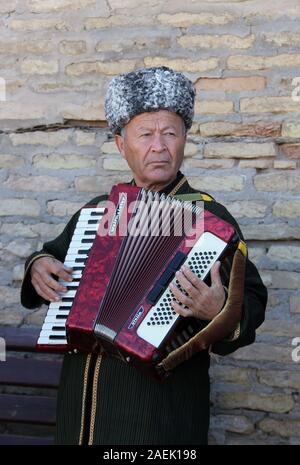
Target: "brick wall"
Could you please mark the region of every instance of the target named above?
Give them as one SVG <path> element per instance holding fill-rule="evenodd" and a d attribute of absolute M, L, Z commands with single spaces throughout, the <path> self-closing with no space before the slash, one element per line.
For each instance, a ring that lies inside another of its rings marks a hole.
<path fill-rule="evenodd" d="M 25 258 L 45 241 L 57 235 L 73 212 L 95 195 L 109 191 L 112 184 L 131 177 L 106 128 L 103 109 L 103 99 L 107 85 L 113 75 L 143 66 L 167 65 L 185 73 L 197 86 L 196 116 L 187 143 L 183 170 L 194 186 L 209 192 L 225 205 L 238 220 L 250 246 L 250 256 L 257 265 L 269 290 L 269 301 L 266 322 L 259 330 L 256 343 L 224 358 L 215 358 L 212 363 L 212 418 L 210 442 L 221 444 L 300 444 L 299 362 L 292 360 L 293 340 L 300 337 L 300 302 L 299 289 L 300 251 L 298 243 L 300 235 L 300 88 L 300 5 L 298 0 L 276 1 L 207 1 L 191 0 L 183 5 L 182 1 L 102 0 L 13 0 L 0 3 L 0 176 L 1 183 L 0 228 L 1 235 L 0 288 L 1 306 L 0 325 L 40 325 L 46 310 L 28 311 L 19 305 L 19 291 Z"/>

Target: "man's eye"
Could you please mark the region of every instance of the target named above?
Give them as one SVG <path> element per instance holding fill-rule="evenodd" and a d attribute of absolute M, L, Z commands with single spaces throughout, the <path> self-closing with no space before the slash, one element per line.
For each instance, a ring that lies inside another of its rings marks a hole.
<path fill-rule="evenodd" d="M 140 135 L 142 136 L 140 137 L 144 137 L 152 135 L 149 133 L 144 133 Z"/>
<path fill-rule="evenodd" d="M 167 135 L 175 136 L 177 135 L 173 132 L 169 132 L 171 131 L 164 133 Z"/>

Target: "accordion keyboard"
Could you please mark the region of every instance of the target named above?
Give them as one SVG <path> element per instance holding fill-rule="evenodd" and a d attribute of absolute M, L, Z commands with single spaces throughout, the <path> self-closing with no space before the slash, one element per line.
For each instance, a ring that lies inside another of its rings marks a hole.
<path fill-rule="evenodd" d="M 89 252 L 93 244 L 98 229 L 99 223 L 104 213 L 104 208 L 82 208 L 74 233 L 65 258 L 64 264 L 68 267 L 74 268 L 72 273 L 73 281 L 69 282 L 61 280 L 58 281 L 68 289 L 61 297 L 60 301 L 50 303 L 40 334 L 37 344 L 40 345 L 53 346 L 57 345 L 62 346 L 67 345 L 66 332 L 66 321 L 72 306 L 76 294 Z"/>

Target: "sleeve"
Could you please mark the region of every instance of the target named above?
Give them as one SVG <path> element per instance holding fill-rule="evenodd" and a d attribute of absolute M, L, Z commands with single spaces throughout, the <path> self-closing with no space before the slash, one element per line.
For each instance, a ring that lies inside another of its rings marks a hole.
<path fill-rule="evenodd" d="M 230 335 L 226 338 L 212 345 L 211 352 L 221 355 L 226 355 L 235 351 L 240 347 L 248 345 L 255 341 L 256 329 L 264 322 L 267 299 L 267 290 L 262 281 L 256 266 L 247 258 L 246 265 L 244 297 L 241 319 L 239 324 L 234 333 Z M 236 221 L 223 206 L 214 202 L 209 202 L 213 208 L 208 208 L 214 213 L 234 225 L 242 240 L 244 240 L 243 235 Z M 229 275 L 221 278 L 225 280 L 225 286 L 228 286 Z M 233 261 L 232 258 L 228 260 Z"/>
<path fill-rule="evenodd" d="M 81 210 L 78 210 L 72 217 L 60 235 L 54 240 L 44 243 L 42 250 L 34 253 L 28 257 L 25 263 L 25 269 L 24 276 L 21 287 L 21 304 L 25 307 L 31 309 L 36 308 L 44 304 L 49 305 L 49 302 L 44 300 L 42 297 L 37 294 L 31 282 L 31 276 L 30 272 L 33 262 L 37 259 L 45 256 L 54 257 L 63 263 L 67 253 L 78 219 Z M 106 195 L 98 197 L 87 204 L 85 206 L 91 207 L 96 206 L 99 202 L 107 199 Z"/>

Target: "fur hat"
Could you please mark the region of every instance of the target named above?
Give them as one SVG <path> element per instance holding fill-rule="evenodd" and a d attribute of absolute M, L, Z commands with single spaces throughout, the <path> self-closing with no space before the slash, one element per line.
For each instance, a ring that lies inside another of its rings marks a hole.
<path fill-rule="evenodd" d="M 194 110 L 194 101 L 196 92 L 192 82 L 181 73 L 166 67 L 162 67 L 142 68 L 135 71 L 117 76 L 110 83 L 107 92 L 105 102 L 105 112 L 109 127 L 113 134 L 119 134 L 124 126 L 135 116 L 141 113 L 156 111 L 164 109 L 175 113 L 182 117 L 187 131 L 192 125 Z"/>

